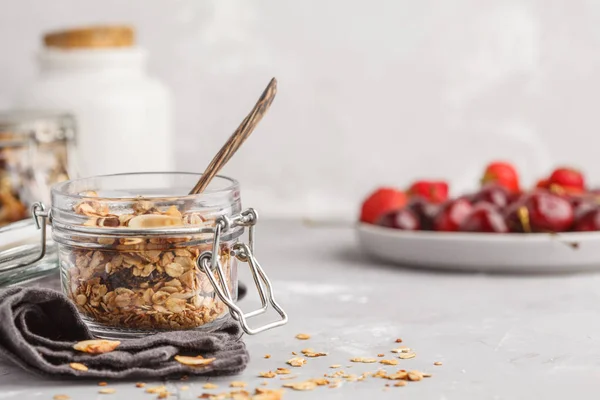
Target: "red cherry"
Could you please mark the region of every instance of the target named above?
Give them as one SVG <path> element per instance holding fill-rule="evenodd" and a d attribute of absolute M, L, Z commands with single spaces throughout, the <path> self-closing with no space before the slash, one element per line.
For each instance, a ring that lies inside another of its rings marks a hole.
<path fill-rule="evenodd" d="M 437 204 L 442 203 L 448 199 L 448 195 L 449 187 L 447 183 L 443 181 L 429 181 L 421 180 L 413 183 L 407 191 L 409 196 L 419 196 L 428 201 Z"/>
<path fill-rule="evenodd" d="M 415 230 L 419 230 L 420 227 L 418 218 L 413 212 L 405 208 L 402 209 L 391 211 L 381 216 L 377 221 L 377 225 L 395 229 L 414 231 Z"/>
<path fill-rule="evenodd" d="M 472 203 L 484 202 L 495 205 L 499 209 L 504 209 L 509 203 L 510 195 L 507 189 L 500 185 L 493 183 L 485 186 L 478 192 L 473 195 L 472 199 Z"/>
<path fill-rule="evenodd" d="M 523 204 L 527 209 L 531 230 L 535 232 L 561 232 L 569 229 L 574 220 L 574 213 L 573 208 L 568 200 L 560 196 L 551 193 L 543 192 L 533 192 Z"/>
<path fill-rule="evenodd" d="M 481 180 L 482 185 L 490 183 L 496 183 L 506 188 L 510 192 L 520 192 L 519 177 L 515 167 L 511 163 L 497 161 L 489 164 L 486 168 L 483 176 Z"/>
<path fill-rule="evenodd" d="M 569 193 L 582 193 L 585 189 L 585 180 L 583 174 L 578 170 L 571 168 L 566 167 L 562 167 L 554 170 L 550 176 L 548 180 L 549 187 L 552 187 L 554 185 L 561 187 L 565 191 Z"/>
<path fill-rule="evenodd" d="M 580 216 L 575 223 L 573 229 L 575 231 L 600 231 L 600 208 L 595 208 L 590 210 L 589 210 Z"/>
<path fill-rule="evenodd" d="M 439 205 L 431 203 L 421 197 L 417 196 L 412 198 L 406 208 L 413 212 L 419 220 L 420 230 L 433 230 L 434 224 L 434 219 L 440 209 Z"/>
<path fill-rule="evenodd" d="M 456 199 L 458 200 L 451 201 L 444 204 L 434 220 L 434 229 L 437 231 L 448 231 L 446 232 L 458 231 L 460 225 L 471 211 L 473 207 L 470 202 L 464 199 Z"/>
<path fill-rule="evenodd" d="M 361 210 L 360 221 L 374 224 L 378 218 L 386 212 L 401 208 L 405 206 L 407 202 L 407 197 L 404 192 L 391 188 L 380 188 L 373 193 L 363 202 Z"/>
<path fill-rule="evenodd" d="M 471 212 L 460 225 L 460 231 L 467 232 L 477 232 L 504 233 L 508 232 L 508 228 L 504 220 L 503 216 L 499 213 L 497 208 L 490 204 L 486 203 L 479 203 L 474 206 Z"/>

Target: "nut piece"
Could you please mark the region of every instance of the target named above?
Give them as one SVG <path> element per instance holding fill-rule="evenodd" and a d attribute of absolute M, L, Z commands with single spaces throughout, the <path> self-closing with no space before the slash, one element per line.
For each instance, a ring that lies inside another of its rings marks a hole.
<path fill-rule="evenodd" d="M 438 366 L 444 365 L 441 363 L 443 362 L 437 361 L 433 363 L 433 365 Z"/>
<path fill-rule="evenodd" d="M 173 215 L 151 214 L 145 214 L 141 215 L 138 215 L 129 220 L 128 227 L 132 229 L 141 229 L 162 227 L 183 225 L 182 217 L 171 216 Z"/>
<path fill-rule="evenodd" d="M 397 382 L 393 385 L 396 387 L 402 387 L 407 385 L 407 382 L 403 380 Z"/>
<path fill-rule="evenodd" d="M 218 387 L 218 385 L 211 383 L 207 383 L 203 385 L 203 388 L 206 389 L 217 389 Z"/>
<path fill-rule="evenodd" d="M 400 338 L 397 338 L 395 341 L 395 343 L 401 343 L 404 341 Z"/>
<path fill-rule="evenodd" d="M 269 372 L 259 372 L 259 377 L 268 378 L 272 378 L 276 377 L 276 373 L 272 371 L 267 371 Z"/>
<path fill-rule="evenodd" d="M 189 366 L 204 366 L 209 364 L 213 362 L 217 358 L 212 358 L 206 359 L 201 356 L 193 357 L 177 355 L 174 358 L 176 361 L 184 365 Z"/>
<path fill-rule="evenodd" d="M 82 371 L 88 371 L 88 367 L 83 364 L 79 363 L 70 363 L 69 365 L 73 370 Z"/>
<path fill-rule="evenodd" d="M 408 373 L 408 379 L 411 381 L 419 381 L 423 379 L 423 375 L 420 371 L 414 370 L 409 372 Z"/>
<path fill-rule="evenodd" d="M 377 362 L 377 359 L 373 358 L 357 357 L 350 359 L 351 362 L 364 363 L 373 363 Z"/>
<path fill-rule="evenodd" d="M 302 340 L 306 340 L 310 339 L 311 336 L 307 334 L 301 333 L 295 336 L 296 339 Z"/>
<path fill-rule="evenodd" d="M 292 383 L 288 383 L 283 385 L 284 387 L 291 388 L 295 390 L 300 391 L 314 390 L 317 386 L 318 385 L 314 382 L 310 381 L 306 381 L 304 382 Z"/>
<path fill-rule="evenodd" d="M 267 359 L 271 358 L 271 355 L 269 354 L 267 354 L 263 357 L 266 359 Z"/>
<path fill-rule="evenodd" d="M 294 357 L 290 359 L 289 359 L 286 363 L 294 367 L 300 367 L 306 364 L 306 360 L 302 357 Z"/>
<path fill-rule="evenodd" d="M 243 388 L 247 386 L 247 383 L 246 383 L 242 381 L 234 381 L 230 383 L 230 387 Z"/>
<path fill-rule="evenodd" d="M 116 389 L 112 388 L 106 388 L 99 390 L 99 392 L 97 393 L 104 394 L 112 394 L 116 392 Z"/>
<path fill-rule="evenodd" d="M 110 352 L 116 349 L 120 345 L 121 341 L 99 340 L 87 340 L 76 343 L 73 347 L 75 350 L 91 354 L 100 354 Z"/>
<path fill-rule="evenodd" d="M 146 384 L 142 382 L 138 382 L 134 385 L 138 388 L 142 388 L 145 387 Z"/>
<path fill-rule="evenodd" d="M 396 365 L 398 364 L 398 360 L 392 359 L 383 359 L 385 360 L 381 360 L 380 363 L 386 365 Z"/>
<path fill-rule="evenodd" d="M 411 359 L 415 357 L 417 355 L 413 352 L 409 352 L 411 353 L 401 353 L 398 357 L 398 358 L 403 359 Z"/>
<path fill-rule="evenodd" d="M 98 385 L 99 386 L 107 386 L 108 384 L 107 382 L 101 381 L 103 382 L 99 382 Z"/>

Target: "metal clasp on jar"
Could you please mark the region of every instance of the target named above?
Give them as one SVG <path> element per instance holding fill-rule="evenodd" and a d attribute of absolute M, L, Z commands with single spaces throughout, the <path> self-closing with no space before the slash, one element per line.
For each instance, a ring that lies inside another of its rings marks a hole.
<path fill-rule="evenodd" d="M 240 323 L 243 330 L 248 334 L 255 334 L 286 324 L 288 320 L 288 316 L 275 300 L 271 282 L 254 256 L 255 227 L 258 217 L 256 211 L 251 208 L 232 218 L 221 216 L 216 222 L 212 251 L 204 251 L 197 260 L 198 267 L 205 273 L 219 297 L 228 307 L 233 318 Z M 235 304 L 231 295 L 232 291 L 228 288 L 223 270 L 219 258 L 219 247 L 221 239 L 221 235 L 238 226 L 249 227 L 249 237 L 248 244 L 238 242 L 232 249 L 231 256 L 236 257 L 239 261 L 248 263 L 261 300 L 262 305 L 260 309 L 245 313 Z M 249 327 L 247 319 L 265 313 L 268 309 L 269 302 L 282 319 L 254 328 Z M 218 276 L 218 282 L 215 276 L 215 271 Z"/>

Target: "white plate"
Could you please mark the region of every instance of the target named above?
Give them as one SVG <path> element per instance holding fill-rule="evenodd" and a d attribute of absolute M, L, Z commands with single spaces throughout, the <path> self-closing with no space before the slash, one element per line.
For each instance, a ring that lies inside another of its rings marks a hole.
<path fill-rule="evenodd" d="M 408 232 L 361 223 L 357 227 L 357 234 L 360 245 L 369 254 L 379 259 L 392 262 L 399 265 L 415 267 L 475 271 L 522 273 L 534 273 L 577 272 L 587 270 L 600 270 L 600 232 L 578 232 L 554 234 L 502 234 L 435 232 L 424 231 Z"/>

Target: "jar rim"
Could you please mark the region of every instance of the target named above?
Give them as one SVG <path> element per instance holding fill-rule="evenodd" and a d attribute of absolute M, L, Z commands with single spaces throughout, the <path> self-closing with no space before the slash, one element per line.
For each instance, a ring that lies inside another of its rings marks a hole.
<path fill-rule="evenodd" d="M 216 175 L 213 179 L 217 178 L 229 182 L 225 187 L 212 190 L 210 186 L 201 193 L 195 194 L 157 196 L 140 194 L 136 197 L 110 196 L 105 195 L 94 197 L 88 195 L 68 192 L 68 188 L 73 185 L 83 184 L 87 181 L 91 182 L 94 180 L 102 179 L 107 180 L 138 176 L 149 176 L 153 175 L 162 176 L 196 176 L 198 180 L 202 175 L 201 173 L 185 172 L 134 172 L 132 173 L 124 173 L 101 175 L 73 179 L 58 183 L 53 185 L 51 189 L 52 196 L 62 196 L 79 200 L 83 200 L 92 198 L 95 200 L 106 200 L 135 201 L 141 198 L 157 201 L 162 199 L 193 200 L 199 200 L 205 197 L 228 193 L 239 189 L 239 182 L 235 179 L 222 175 Z M 93 190 L 92 188 L 87 190 Z"/>

